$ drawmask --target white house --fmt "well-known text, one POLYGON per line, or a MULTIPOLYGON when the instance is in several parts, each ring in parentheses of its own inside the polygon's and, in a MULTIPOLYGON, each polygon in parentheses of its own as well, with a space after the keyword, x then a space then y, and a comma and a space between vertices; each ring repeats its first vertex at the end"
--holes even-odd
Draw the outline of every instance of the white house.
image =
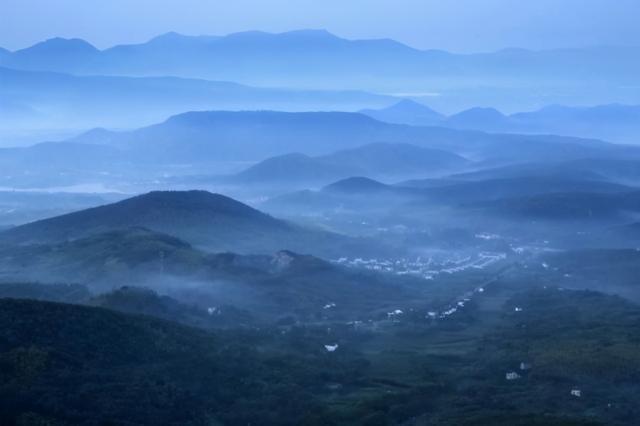
POLYGON ((521 377, 518 373, 514 372, 507 372, 505 376, 506 380, 516 380, 521 378, 521 377))
POLYGON ((326 351, 330 352, 334 352, 338 349, 339 345, 337 344, 333 344, 335 345, 324 345, 326 351))

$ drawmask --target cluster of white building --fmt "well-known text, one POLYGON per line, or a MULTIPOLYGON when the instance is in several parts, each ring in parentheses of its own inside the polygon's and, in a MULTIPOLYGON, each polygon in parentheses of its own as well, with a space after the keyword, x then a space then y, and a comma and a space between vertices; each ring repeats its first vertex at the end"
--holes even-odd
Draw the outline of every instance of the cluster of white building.
POLYGON ((475 234, 475 238, 484 240, 488 241, 495 240, 499 240, 503 238, 500 235, 487 232, 481 232, 483 233, 479 233, 475 234))
POLYGON ((336 263, 350 267, 359 268, 382 272, 393 273, 399 275, 412 275, 428 279, 432 279, 439 274, 451 274, 461 272, 470 269, 483 269, 507 257, 506 253, 486 252, 481 252, 474 256, 470 256, 451 258, 442 261, 438 261, 431 257, 424 259, 420 257, 414 260, 405 259, 405 258, 394 260, 370 259, 363 259, 361 258, 351 259, 344 257, 337 260, 336 263))
POLYGON ((485 289, 481 286, 474 289, 465 293, 452 305, 451 305, 445 310, 441 312, 429 311, 426 316, 427 319, 443 319, 448 317, 454 314, 464 307, 467 303, 471 301, 475 294, 484 293, 485 289))

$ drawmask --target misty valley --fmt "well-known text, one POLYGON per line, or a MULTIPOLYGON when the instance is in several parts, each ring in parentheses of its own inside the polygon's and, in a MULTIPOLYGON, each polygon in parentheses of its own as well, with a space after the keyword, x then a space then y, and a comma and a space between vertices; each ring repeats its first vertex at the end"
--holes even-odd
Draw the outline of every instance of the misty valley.
POLYGON ((392 40, 348 40, 323 31, 303 30, 277 34, 252 32, 198 38, 170 32, 144 43, 98 49, 84 40, 53 38, 24 49, 0 53, 0 425, 78 425, 636 425, 640 416, 640 109, 638 48, 588 48, 461 54, 411 48, 392 40), (437 88, 440 95, 410 95, 437 88))

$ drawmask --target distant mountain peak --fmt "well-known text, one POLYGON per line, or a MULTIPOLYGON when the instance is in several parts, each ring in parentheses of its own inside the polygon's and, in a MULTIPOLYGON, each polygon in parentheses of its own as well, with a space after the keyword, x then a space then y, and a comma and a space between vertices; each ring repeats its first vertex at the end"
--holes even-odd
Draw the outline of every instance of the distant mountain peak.
POLYGON ((157 36, 152 39, 152 40, 157 39, 166 39, 181 38, 186 36, 184 35, 174 31, 170 31, 165 33, 164 33, 157 36))
POLYGON ((377 120, 400 124, 419 125, 435 125, 446 117, 444 115, 421 103, 408 99, 403 99, 398 102, 382 109, 376 110, 369 109, 360 111, 364 114, 377 120))
POLYGON ((174 31, 170 31, 159 35, 152 38, 147 42, 149 43, 153 43, 170 41, 181 40, 189 37, 174 31))
POLYGON ((86 237, 90 235, 110 231, 143 227, 152 231, 174 235, 171 230, 177 231, 177 238, 183 238, 180 234, 189 235, 189 238, 205 240, 209 237, 202 235, 203 229, 229 230, 234 231, 250 229, 271 229, 284 230, 289 229, 289 225, 236 200, 226 196, 201 190, 189 191, 154 191, 123 200, 118 202, 34 222, 5 231, 2 235, 22 241, 63 241, 86 237))
POLYGON ((251 41, 274 40, 299 41, 311 42, 318 41, 334 41, 345 40, 323 29, 302 29, 300 30, 296 30, 278 33, 274 33, 262 31, 248 31, 233 33, 229 34, 223 38, 231 40, 243 40, 251 41))
POLYGON ((484 128, 487 126, 494 126, 506 123, 508 121, 508 117, 496 109, 488 107, 475 107, 463 111, 453 115, 447 119, 447 123, 456 127, 467 128, 484 128))
POLYGON ((198 36, 186 35, 173 31, 171 31, 152 38, 145 44, 157 44, 161 45, 165 44, 182 43, 194 41, 199 42, 205 42, 217 40, 222 38, 218 36, 200 35, 198 36))
POLYGON ((98 49, 83 39, 76 38, 66 39, 68 38, 55 37, 36 44, 28 48, 21 50, 17 52, 25 52, 29 51, 32 52, 36 51, 67 52, 80 53, 78 52, 89 53, 98 52, 98 49))
POLYGON ((405 98, 391 106, 394 107, 418 107, 422 108, 423 107, 428 108, 423 104, 419 103, 411 99, 405 98))
POLYGON ((119 202, 123 204, 126 203, 137 202, 141 204, 149 203, 149 208, 156 204, 163 206, 175 206, 184 209, 196 208, 200 207, 215 210, 233 213, 247 212, 258 213, 258 211, 242 203, 224 195, 203 190, 190 190, 188 191, 153 191, 119 202))
POLYGON ((485 116, 496 116, 505 117, 502 113, 496 109, 491 107, 475 107, 463 111, 455 115, 459 115, 466 114, 464 115, 485 116))
POLYGON ((395 104, 387 108, 387 110, 401 110, 407 112, 432 113, 440 115, 439 113, 427 106, 421 103, 414 101, 410 99, 403 99, 395 104))
POLYGON ((388 186, 380 182, 370 178, 358 176, 344 179, 324 187, 322 191, 333 192, 354 192, 358 193, 367 192, 375 192, 387 190, 388 186))
POLYGON ((340 39, 335 35, 324 29, 301 29, 299 30, 295 30, 282 33, 278 35, 289 36, 294 36, 312 38, 310 37, 317 38, 340 39))

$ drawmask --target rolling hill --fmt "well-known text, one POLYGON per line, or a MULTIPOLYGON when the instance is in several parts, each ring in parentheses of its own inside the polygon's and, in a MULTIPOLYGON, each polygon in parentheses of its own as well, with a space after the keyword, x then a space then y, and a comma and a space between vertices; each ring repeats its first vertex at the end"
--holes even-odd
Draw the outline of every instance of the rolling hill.
POLYGON ((89 306, 99 307, 130 314, 149 316, 198 328, 207 329, 217 329, 229 327, 236 328, 242 328, 255 325, 255 318, 247 311, 228 305, 216 306, 215 316, 208 312, 208 308, 182 303, 175 299, 148 288, 124 286, 86 299, 82 302, 89 306))
POLYGON ((298 172, 301 178, 314 179, 318 177, 338 179, 348 176, 362 175, 385 179, 401 179, 439 175, 465 166, 459 157, 472 161, 474 169, 481 169, 527 163, 555 163, 590 159, 640 161, 640 148, 606 143, 595 140, 554 136, 497 134, 432 127, 422 127, 383 123, 361 114, 337 112, 316 112, 294 113, 270 111, 208 111, 179 114, 161 123, 131 131, 114 131, 96 129, 65 141, 40 144, 30 147, 0 149, 0 162, 10 172, 0 177, 0 185, 34 189, 92 183, 100 183, 108 188, 122 186, 124 191, 135 192, 137 188, 127 188, 132 180, 145 182, 149 185, 168 179, 195 176, 213 176, 216 181, 222 174, 236 172, 242 163, 254 163, 268 158, 298 153, 311 157, 291 156, 273 160, 247 180, 281 180, 290 171, 292 184, 298 172))
MULTIPOLYGON (((145 313, 190 324, 217 325, 239 321, 236 326, 257 320, 270 324, 288 316, 307 321, 319 316, 355 320, 368 315, 378 315, 391 305, 412 300, 419 305, 433 303, 429 296, 434 289, 418 277, 403 277, 366 271, 352 270, 311 256, 282 251, 268 255, 241 255, 230 253, 207 253, 171 236, 137 228, 102 233, 64 243, 41 244, 0 247, 0 279, 5 282, 37 282, 51 285, 60 282, 72 282, 81 284, 93 292, 107 295, 90 300, 83 291, 84 300, 61 298, 71 292, 65 288, 51 287, 50 294, 61 293, 60 297, 51 300, 71 301, 115 308, 131 312, 145 313), (162 295, 171 295, 173 300, 163 299, 157 294, 143 291, 122 289, 123 284, 130 287, 145 287, 162 295), (202 321, 209 307, 215 307, 216 321, 202 321), (195 309, 178 306, 174 299, 195 309), (330 303, 336 304, 330 308, 322 308, 330 303), (170 312, 175 312, 176 318, 170 318, 170 312), (218 307, 229 314, 217 312, 218 307)), ((48 293, 43 287, 24 285, 24 291, 17 284, 6 288, 0 287, 0 296, 36 296, 48 293)))
POLYGON ((415 176, 432 176, 457 171, 469 165, 469 161, 457 155, 442 150, 425 148, 407 144, 375 143, 352 149, 338 151, 327 155, 311 157, 300 154, 291 154, 267 159, 234 176, 231 181, 256 184, 272 184, 289 182, 323 184, 353 176, 365 176, 381 179, 397 179, 415 176))
POLYGON ((348 384, 356 382, 365 370, 357 365, 358 355, 346 353, 337 357, 327 357, 322 345, 326 340, 318 333, 297 337, 271 335, 267 332, 206 332, 166 321, 99 308, 26 300, 2 299, 0 303, 0 378, 0 419, 3 424, 87 424, 91 423, 193 425, 214 421, 223 424, 293 425, 312 422, 324 423, 333 421, 322 407, 327 383, 338 381, 348 384))
POLYGON ((190 191, 188 192, 155 192, 131 198, 118 202, 24 225, 13 229, 3 234, 4 239, 24 243, 51 242, 71 240, 106 231, 137 226, 180 236, 186 236, 201 243, 210 238, 219 239, 228 243, 240 237, 248 238, 254 233, 258 235, 262 233, 285 233, 293 231, 294 227, 222 195, 208 193, 204 191, 190 191), (214 234, 207 238, 208 233, 214 234), (222 236, 223 231, 228 234, 222 236))
POLYGON ((140 228, 126 228, 93 234, 66 242, 13 245, 0 248, 0 271, 5 280, 12 280, 42 282, 71 282, 91 284, 93 288, 106 285, 108 289, 117 283, 138 283, 162 276, 190 276, 194 278, 204 273, 207 257, 205 253, 193 248, 187 243, 174 237, 140 228))
POLYGON ((0 244, 29 244, 50 243, 70 241, 109 231, 138 227, 175 236, 202 248, 217 252, 231 251, 239 253, 271 253, 285 249, 328 257, 341 256, 351 251, 367 253, 387 250, 382 246, 324 231, 304 228, 272 217, 228 197, 203 191, 157 191, 109 204, 19 226, 0 233, 0 244))
POLYGON ((348 176, 352 174, 352 168, 348 166, 343 166, 326 161, 321 158, 308 156, 303 154, 294 153, 269 158, 254 165, 228 178, 229 181, 236 183, 251 183, 257 185, 275 185, 279 184, 296 185, 300 185, 304 186, 315 183, 334 180, 338 177, 348 176))

